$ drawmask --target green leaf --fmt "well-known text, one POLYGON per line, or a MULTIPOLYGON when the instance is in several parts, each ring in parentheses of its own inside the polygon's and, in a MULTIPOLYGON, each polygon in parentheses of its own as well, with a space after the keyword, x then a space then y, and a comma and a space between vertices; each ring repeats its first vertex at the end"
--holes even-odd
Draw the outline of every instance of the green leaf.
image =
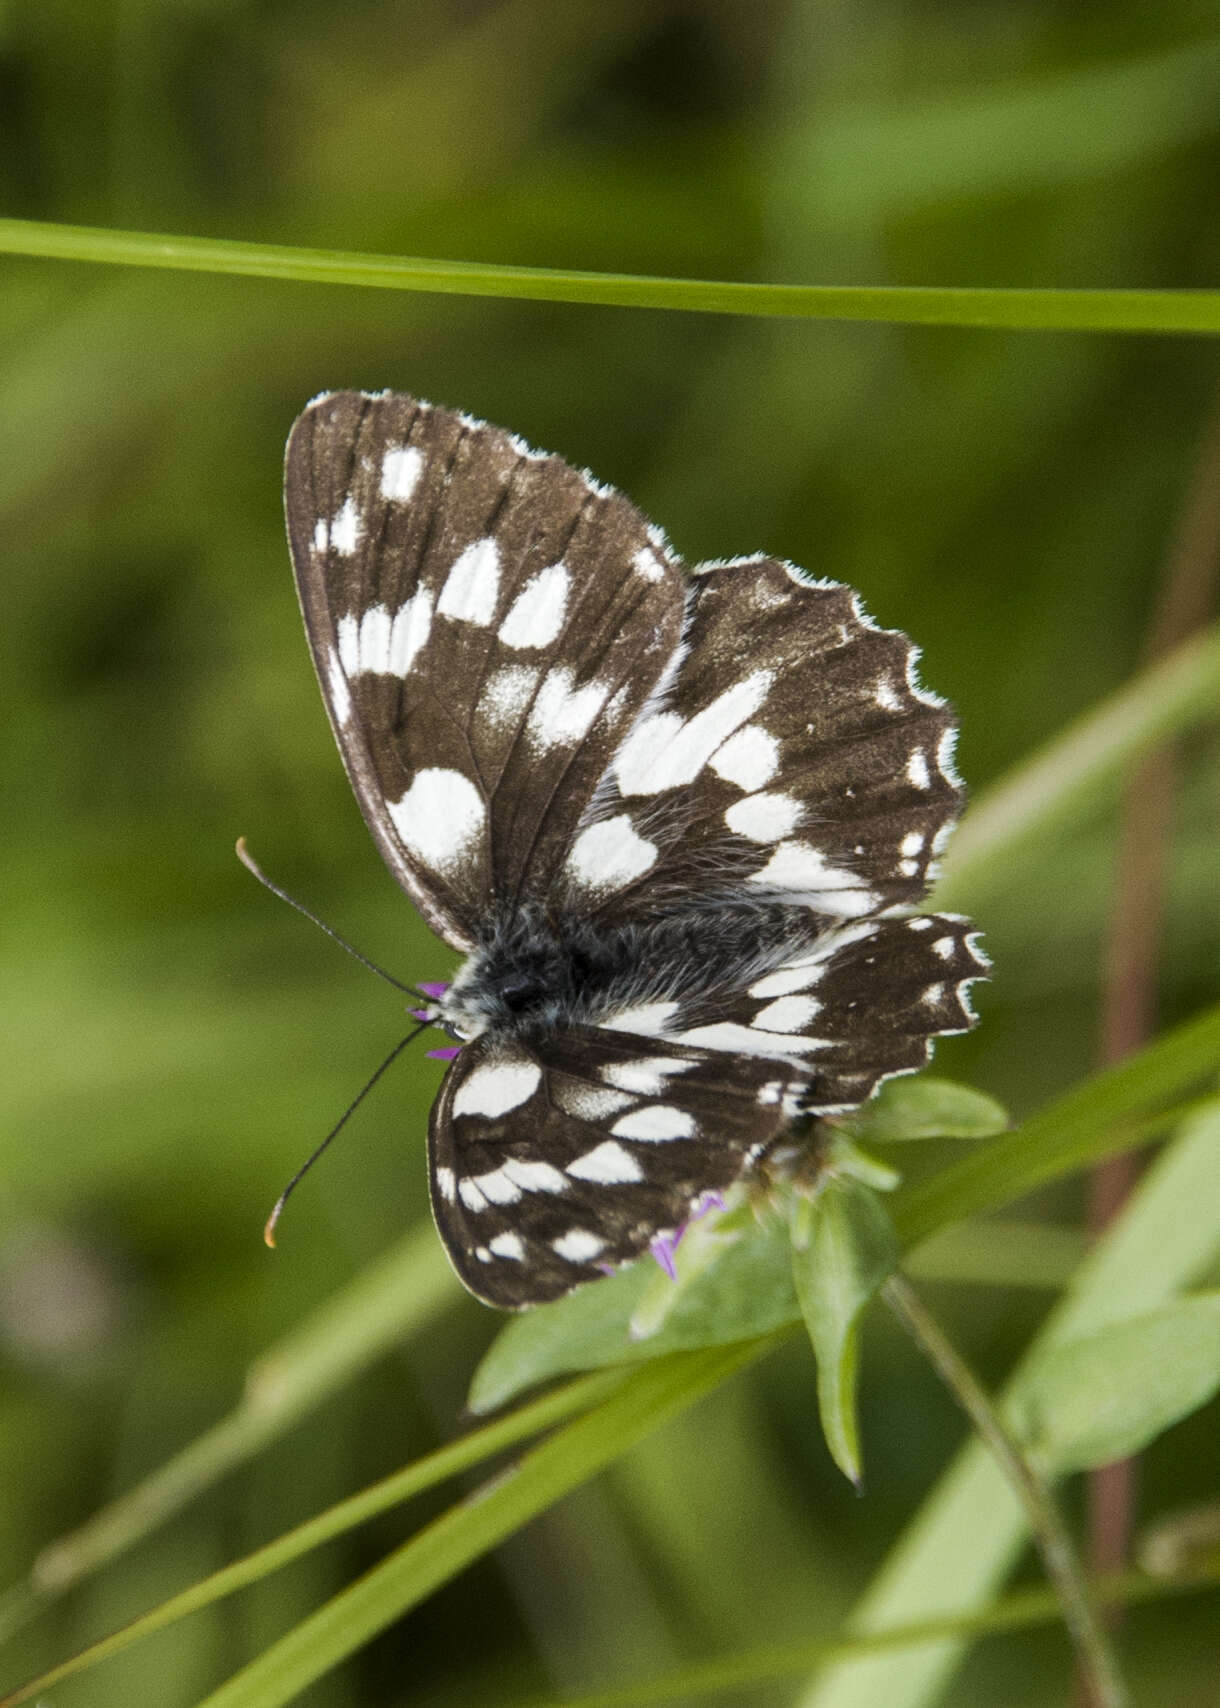
POLYGON ((683 1253, 679 1251, 679 1284, 669 1280, 649 1258, 641 1259, 617 1275, 514 1318, 497 1337, 475 1373, 467 1403, 474 1414, 490 1412, 531 1386, 560 1374, 611 1364, 642 1361, 676 1350, 727 1344, 761 1335, 793 1322, 799 1314, 793 1287, 787 1225, 776 1215, 758 1221, 750 1210, 721 1219, 715 1231, 736 1234, 688 1285, 682 1283, 683 1253), (662 1314, 656 1308, 657 1292, 671 1295, 674 1304, 662 1314), (641 1336, 640 1322, 658 1322, 655 1331, 641 1336))
POLYGON ((858 1485, 861 1473, 856 1402, 859 1321, 861 1314, 896 1265, 899 1248, 891 1225, 877 1194, 850 1177, 831 1178, 813 1200, 803 1200, 797 1211, 792 1260, 795 1289, 816 1358, 819 1410, 828 1447, 843 1473, 858 1485))
POLYGON ((1184 1094, 1192 1084, 1220 1070, 1220 1004, 1216 1004, 1162 1035, 1145 1049, 1076 1086, 1021 1127, 967 1153, 962 1159, 923 1181, 902 1187, 895 1195, 893 1214, 903 1245, 914 1244, 950 1222, 1005 1204, 1050 1180, 1153 1135, 1132 1132, 1124 1142, 1123 1124, 1146 1118, 1167 1099, 1184 1094))
POLYGON ((1035 1385, 1023 1398, 1021 1425, 1031 1451, 1057 1472, 1067 1472, 1110 1463, 1138 1452, 1172 1424, 1205 1404, 1220 1388, 1220 1291, 1181 1299, 1061 1345, 1041 1365, 1035 1385))
POLYGON ((891 1079, 883 1084, 877 1096, 841 1124, 854 1140, 867 1144, 941 1137, 972 1139, 991 1137, 1008 1129, 1011 1121, 1003 1107, 987 1094, 949 1080, 923 1075, 891 1079))

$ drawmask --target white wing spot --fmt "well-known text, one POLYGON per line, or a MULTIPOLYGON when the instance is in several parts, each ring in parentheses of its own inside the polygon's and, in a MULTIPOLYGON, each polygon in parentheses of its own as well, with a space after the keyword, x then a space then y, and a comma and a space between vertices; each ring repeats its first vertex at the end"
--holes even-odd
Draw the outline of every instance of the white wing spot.
POLYGON ((601 1076, 610 1084, 640 1095, 653 1096, 664 1094, 668 1076, 684 1073, 694 1068, 698 1063, 678 1057, 659 1057, 607 1064, 600 1069, 601 1076))
POLYGON ((955 788, 963 787, 962 781, 955 764, 955 754, 959 732, 956 726, 949 726, 943 733, 938 744, 937 753, 937 764, 945 779, 955 788))
POLYGON ((922 832, 916 830, 908 833, 903 839, 899 847, 899 852, 901 856, 909 858, 918 855, 924 847, 926 839, 922 832))
POLYGON ((405 678, 417 656, 429 638, 433 615, 433 592, 421 586, 397 611, 392 620, 387 661, 388 673, 405 678))
POLYGON ((720 1022, 692 1029, 677 1035, 678 1041, 710 1049, 751 1056, 785 1057, 827 1047, 829 1041, 796 1035, 789 1036, 768 1033, 752 1027, 732 1022, 720 1022))
POLYGON ((638 722, 622 744, 613 766, 623 795, 653 794, 692 782, 716 752, 764 703, 774 677, 771 671, 759 669, 724 691, 700 712, 684 722, 676 712, 659 712, 638 722))
POLYGON ((502 1116, 527 1101, 536 1091, 542 1076, 542 1069, 534 1062, 512 1059, 484 1064, 474 1069, 457 1090, 453 1102, 453 1112, 455 1116, 474 1115, 486 1117, 502 1116))
POLYGON ((388 610, 383 604, 367 608, 361 621, 359 633, 359 669, 362 673, 383 674, 388 672, 392 631, 392 621, 388 610))
POLYGON ((479 699, 479 711, 495 729, 504 729, 519 721, 528 707, 539 678, 538 671, 527 666, 509 665, 501 668, 488 681, 479 699))
POLYGON ((931 928, 935 922, 930 918, 926 916, 917 916, 908 921, 908 928, 915 931, 923 931, 931 928))
POLYGON ((902 709, 902 702, 891 681, 887 676, 881 676, 875 685, 875 700, 877 705, 888 711, 898 711, 902 709))
POLYGON ((898 862, 898 870, 900 875, 907 877, 914 877, 918 875, 919 869, 919 861, 912 859, 904 859, 898 862))
POLYGON ((341 724, 346 724, 351 714, 352 706, 350 691, 338 654, 332 648, 327 655, 327 674, 330 702, 335 715, 341 724))
POLYGON ((640 1182, 644 1177, 642 1169, 631 1154, 614 1140, 606 1140, 590 1151, 578 1157, 567 1165, 566 1172, 571 1176, 597 1184, 608 1185, 640 1182))
POLYGON ((829 862, 819 850, 798 841, 786 841, 780 843, 765 867, 750 875, 749 882, 762 888, 799 893, 821 912, 846 917, 868 914, 876 907, 879 898, 864 886, 858 875, 829 862))
POLYGON ((933 952, 946 961, 954 957, 956 950, 956 940, 949 935, 935 940, 932 945, 933 952))
POLYGON ((815 984, 821 977, 823 968, 819 961, 782 967, 758 980, 749 987, 748 994, 753 997, 762 998, 776 997, 807 989, 815 984))
POLYGON ((664 575, 664 565, 653 550, 643 546, 632 558, 632 567, 642 578, 651 583, 658 583, 664 575))
POLYGON ((313 539, 313 545, 316 553, 324 553, 329 547, 329 523, 323 518, 318 518, 315 523, 313 539))
POLYGON ((441 593, 436 614, 455 620, 469 622, 477 626, 488 626, 494 617, 499 589, 499 549, 494 539, 488 537, 476 541, 465 548, 453 564, 441 593))
POLYGON ((527 733, 537 747, 573 746, 584 738, 608 695, 608 686, 595 681, 580 689, 575 689, 573 673, 568 667, 557 667, 548 672, 538 693, 527 724, 527 733))
POLYGON ((509 1231, 504 1231, 494 1237, 489 1243, 489 1250, 495 1256, 516 1261, 523 1261, 525 1257, 524 1243, 516 1233, 509 1231))
POLYGON ((800 803, 790 796, 778 793, 756 793, 743 797, 725 810, 724 819, 729 829, 755 842, 764 843, 778 842, 794 829, 802 815, 803 809, 800 803))
POLYGON ((563 624, 571 580, 565 565, 560 562, 540 570, 518 595, 498 631, 498 637, 502 644, 514 650, 546 647, 556 640, 563 624))
POLYGON ((615 817, 590 826, 575 841, 566 862, 566 869, 578 885, 592 891, 618 889, 651 868, 657 857, 657 846, 636 834, 629 815, 620 814, 615 817))
POLYGON ((363 529, 354 500, 350 495, 330 523, 329 542, 332 548, 343 557, 355 554, 363 529))
POLYGON ((937 1006, 943 1001, 945 994, 945 987, 943 983, 936 983, 927 987, 922 994, 921 1000, 926 1004, 933 1007, 937 1006))
POLYGON ((350 614, 340 618, 337 625, 336 636, 340 662, 347 676, 351 677, 359 672, 359 618, 350 614))
POLYGON ((561 1080, 554 1090, 555 1100, 565 1112, 583 1120, 597 1121, 630 1105, 635 1099, 621 1091, 601 1088, 581 1082, 565 1082, 561 1080))
POLYGON ((470 1183, 491 1203, 502 1205, 513 1204, 521 1200, 522 1191, 504 1172, 502 1168, 472 1178, 470 1183))
POLYGON ((821 1011, 822 1003, 813 997, 791 995, 782 997, 770 1003, 757 1014, 751 1024, 752 1029, 760 1029, 783 1033, 793 1033, 801 1031, 808 1021, 821 1011))
POLYGON ((561 1172, 546 1162, 509 1159, 502 1164, 502 1171, 524 1191, 557 1194, 566 1190, 568 1183, 561 1172))
POLYGON ((926 791, 931 785, 931 779, 926 757, 921 749, 916 749, 907 761, 906 774, 909 781, 914 787, 926 791))
POLYGON ((552 1241, 552 1249, 565 1260, 575 1263, 587 1262, 596 1257, 605 1247, 605 1241, 595 1234, 587 1230, 574 1228, 552 1241))
POLYGON ((445 874, 459 866, 485 837, 486 809, 478 789, 464 774, 450 769, 432 768, 419 771, 405 793, 397 802, 387 802, 387 809, 402 843, 426 865, 445 874))
POLYGON ((779 1081, 768 1081, 760 1088, 756 1096, 756 1103, 763 1107, 779 1104, 783 1090, 783 1083, 779 1081))
POLYGON ((439 1193, 447 1202, 452 1203, 456 1196, 456 1183, 453 1170, 446 1166, 440 1165, 435 1168, 435 1179, 439 1193))
POLYGON ((458 1195, 466 1208, 472 1212, 476 1213, 489 1207, 487 1200, 477 1185, 472 1179, 463 1179, 458 1184, 458 1195))
POLYGON ((411 498, 418 483, 423 468, 424 460, 421 450, 414 446, 399 446, 387 448, 382 461, 380 488, 382 497, 390 501, 404 502, 411 498))
POLYGON ((712 757, 709 763, 713 771, 723 779, 745 790, 757 790, 764 786, 777 772, 779 760, 778 742, 759 725, 747 725, 729 738, 712 757))
POLYGON ((679 1003, 670 999, 633 1006, 599 1022, 604 1029, 654 1035, 663 1033, 667 1023, 679 1010, 679 1003))
POLYGON ((694 1134, 696 1125, 693 1117, 686 1111, 665 1104, 650 1104, 621 1116, 611 1129, 613 1135, 649 1142, 664 1142, 690 1137, 694 1134))

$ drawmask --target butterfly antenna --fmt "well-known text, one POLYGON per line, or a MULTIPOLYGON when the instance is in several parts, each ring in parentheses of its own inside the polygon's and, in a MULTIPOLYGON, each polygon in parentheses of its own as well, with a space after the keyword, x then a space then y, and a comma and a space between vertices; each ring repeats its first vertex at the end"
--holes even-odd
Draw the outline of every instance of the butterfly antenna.
POLYGON ((244 836, 237 839, 236 853, 239 860, 264 887, 309 920, 355 959, 394 988, 421 1001, 430 1001, 425 993, 399 980, 368 958, 300 901, 274 882, 266 875, 250 853, 244 836))
POLYGON ((270 1247, 276 1247, 275 1230, 288 1199, 297 1185, 323 1154, 368 1094, 410 1042, 429 1026, 429 1022, 423 1022, 404 1037, 391 1051, 375 1071, 331 1130, 292 1177, 277 1199, 264 1228, 264 1241, 270 1247))

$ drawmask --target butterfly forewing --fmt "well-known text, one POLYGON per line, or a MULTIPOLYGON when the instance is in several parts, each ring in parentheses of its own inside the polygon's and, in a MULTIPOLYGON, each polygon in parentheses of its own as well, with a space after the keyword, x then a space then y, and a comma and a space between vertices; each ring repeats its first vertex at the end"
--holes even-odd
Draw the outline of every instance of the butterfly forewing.
POLYGON ((615 899, 618 912, 646 912, 684 898, 775 897, 842 918, 918 901, 960 805, 960 790, 952 765, 953 717, 943 701, 920 688, 914 669, 918 653, 904 634, 873 625, 850 587, 818 582, 773 559, 757 558, 703 568, 695 576, 685 658, 664 701, 647 708, 616 754, 597 806, 603 814, 625 814, 656 848, 653 865, 615 899))
POLYGON ((332 722, 366 820, 392 869, 434 926, 460 947, 474 943, 489 912, 547 897, 557 868, 572 855, 577 820, 616 746, 678 645, 685 585, 661 536, 626 500, 553 457, 540 456, 503 431, 401 395, 343 392, 316 399, 293 428, 286 461, 286 512, 306 625, 332 722))
POLYGON ((602 1028, 559 1027, 498 1037, 485 1034, 464 1049, 445 1077, 430 1122, 431 1190, 436 1222, 459 1276, 476 1295, 501 1308, 517 1309, 556 1297, 639 1255, 659 1232, 679 1228, 700 1193, 729 1187, 752 1156, 770 1145, 791 1118, 800 1071, 783 1062, 736 1062, 718 1054, 602 1028))

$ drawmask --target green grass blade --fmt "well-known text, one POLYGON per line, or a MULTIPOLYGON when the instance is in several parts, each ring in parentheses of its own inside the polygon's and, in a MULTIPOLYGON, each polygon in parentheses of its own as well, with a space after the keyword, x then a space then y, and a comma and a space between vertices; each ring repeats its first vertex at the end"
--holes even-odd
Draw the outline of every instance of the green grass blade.
POLYGON ((430 1223, 416 1229, 318 1309, 250 1368, 242 1400, 228 1415, 73 1532, 46 1546, 35 1561, 27 1582, 9 1591, 0 1603, 0 1640, 27 1621, 50 1597, 60 1594, 131 1547, 238 1465, 246 1462, 369 1363, 427 1323, 458 1294, 430 1223))
POLYGON ((137 1641, 265 1577, 318 1546, 505 1449, 602 1401, 624 1378, 614 1370, 582 1378, 446 1446, 339 1503, 272 1542, 162 1602, 157 1607, 0 1700, 0 1708, 13 1708, 122 1651, 137 1641))
MULTIPOLYGON (((912 1245, 949 1223, 997 1207, 1096 1157, 1099 1139, 1122 1138, 1124 1126, 1203 1077, 1220 1071, 1220 1004, 1167 1033, 1138 1054, 1082 1083, 1014 1132, 994 1140, 922 1182, 897 1190, 890 1206, 903 1245, 912 1245)), ((1140 1135, 1131 1134, 1128 1142, 1134 1146, 1140 1135)))
POLYGON ((1220 334, 1220 290, 1110 290, 794 285, 652 277, 365 254, 281 245, 0 219, 0 253, 68 260, 376 288, 502 298, 744 315, 1015 329, 1220 334))
MULTIPOLYGON (((949 1618, 926 1620, 855 1636, 829 1637, 796 1644, 719 1657, 630 1685, 580 1695, 521 1704, 515 1708, 648 1708, 653 1703, 698 1697, 706 1693, 746 1689, 784 1679, 819 1664, 862 1659, 891 1650, 905 1650, 930 1641, 994 1635, 1059 1622, 1062 1612, 1052 1590, 1033 1589, 1007 1595, 981 1612, 949 1618)), ((1099 1606, 1132 1607, 1183 1593, 1213 1589, 1220 1584, 1220 1559, 1178 1575, 1163 1577, 1136 1571, 1119 1572, 1094 1581, 1093 1591, 1099 1606)))
POLYGON ((669 1418, 675 1416, 761 1354, 772 1342, 765 1340, 675 1356, 647 1367, 603 1404, 531 1452, 510 1475, 495 1480, 481 1495, 451 1510, 312 1615, 209 1696, 199 1708, 277 1708, 320 1677, 437 1588, 571 1490, 589 1479, 669 1418))
POLYGON ((1001 857, 1006 865, 1014 861, 1031 840, 1046 833, 1089 798, 1099 786, 1152 747, 1220 707, 1220 624, 1216 624, 1131 680, 1008 773, 973 804, 954 835, 933 900, 938 907, 969 907, 1001 857))

